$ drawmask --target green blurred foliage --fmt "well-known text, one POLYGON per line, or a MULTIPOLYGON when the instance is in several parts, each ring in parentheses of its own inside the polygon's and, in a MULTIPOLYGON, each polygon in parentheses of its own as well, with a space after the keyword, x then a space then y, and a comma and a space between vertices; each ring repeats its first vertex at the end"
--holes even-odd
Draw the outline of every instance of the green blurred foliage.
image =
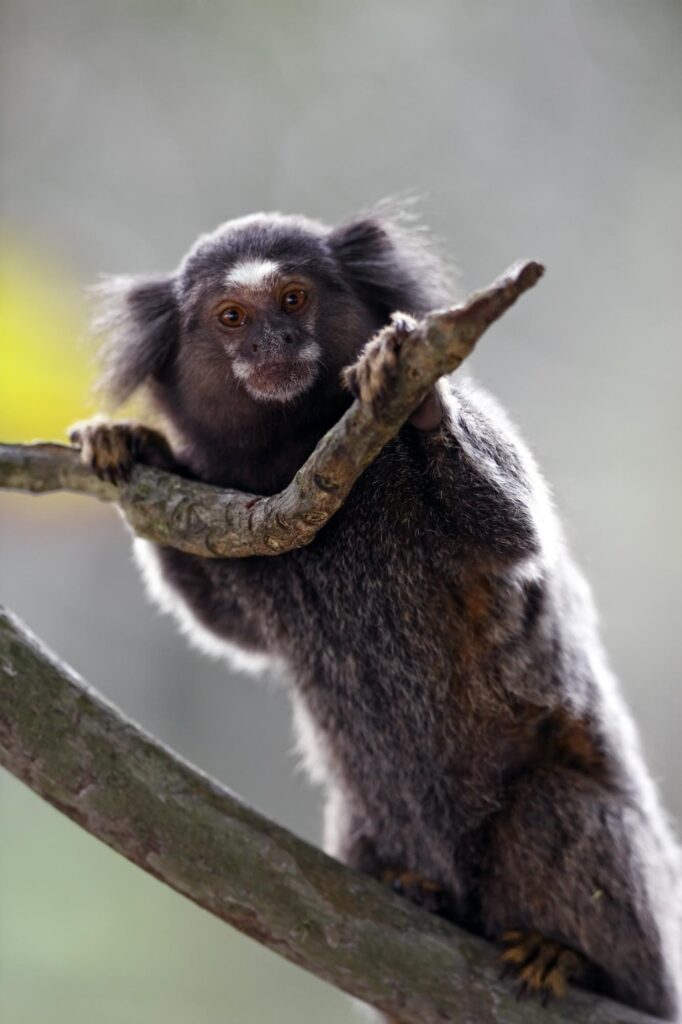
POLYGON ((7 441, 29 441, 37 438, 60 439, 69 423, 91 411, 92 362, 84 348, 83 299, 77 278, 42 252, 7 234, 0 237, 0 437, 7 441))

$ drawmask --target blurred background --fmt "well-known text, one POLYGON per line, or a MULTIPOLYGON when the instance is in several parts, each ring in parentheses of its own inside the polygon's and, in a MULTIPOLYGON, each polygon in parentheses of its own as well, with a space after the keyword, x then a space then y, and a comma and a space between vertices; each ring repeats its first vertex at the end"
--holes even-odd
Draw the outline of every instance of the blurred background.
MULTIPOLYGON (((647 757, 674 818, 682 819, 680 640, 682 578, 680 438, 682 170, 682 6, 678 0, 517 0, 513 4, 459 0, 308 2, 3 0, 0 16, 0 329, 0 439, 63 438, 65 425, 90 411, 91 364, 83 289, 102 272, 145 272, 172 268, 199 232, 254 209, 281 209, 336 221, 383 197, 411 191, 422 195, 421 214, 460 269, 459 291, 484 285, 517 257, 544 260, 548 275, 484 340, 471 361, 472 372, 504 402, 551 481, 573 549, 595 588, 606 644, 641 729, 647 757)), ((0 779, 0 1016, 5 1024, 158 1024, 283 1024, 302 1021, 351 1022, 356 1014, 343 996, 243 938, 119 858, 4 774, 0 779)), ((113 509, 84 498, 0 495, 0 598, 93 684, 151 731, 277 820, 316 842, 320 834, 320 795, 295 771, 286 694, 274 680, 253 682, 191 651, 143 597, 124 527, 113 509)))

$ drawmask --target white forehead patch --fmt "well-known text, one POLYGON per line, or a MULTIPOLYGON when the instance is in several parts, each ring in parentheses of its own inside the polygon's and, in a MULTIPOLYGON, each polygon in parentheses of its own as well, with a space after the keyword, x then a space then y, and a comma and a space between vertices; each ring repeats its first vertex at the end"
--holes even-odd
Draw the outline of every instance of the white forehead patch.
POLYGON ((265 259, 251 259, 236 264, 227 274, 225 280, 226 285, 236 285, 249 288, 261 287, 266 281, 274 277, 280 268, 277 262, 265 259))

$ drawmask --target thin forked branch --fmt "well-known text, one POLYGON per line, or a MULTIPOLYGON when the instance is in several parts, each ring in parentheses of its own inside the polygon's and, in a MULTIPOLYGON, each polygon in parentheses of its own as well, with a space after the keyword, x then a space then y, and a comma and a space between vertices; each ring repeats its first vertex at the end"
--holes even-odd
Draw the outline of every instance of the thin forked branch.
POLYGON ((275 496, 263 497, 185 480, 175 475, 139 465, 134 468, 129 482, 117 485, 102 481, 80 462, 77 450, 56 444, 0 445, 0 487, 39 493, 65 489, 119 504, 136 535, 203 557, 237 557, 278 554, 308 544, 343 504, 357 478, 396 434, 440 377, 457 369, 489 325, 504 313, 544 273, 541 264, 528 261, 516 263, 489 287, 473 295, 456 308, 427 315, 400 343, 392 391, 371 405, 357 399, 337 424, 326 434, 287 487, 275 496))

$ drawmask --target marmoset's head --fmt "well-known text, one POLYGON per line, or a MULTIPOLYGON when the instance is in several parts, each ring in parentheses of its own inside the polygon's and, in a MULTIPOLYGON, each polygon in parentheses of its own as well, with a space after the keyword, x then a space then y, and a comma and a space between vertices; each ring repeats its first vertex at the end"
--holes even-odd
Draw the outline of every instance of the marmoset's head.
POLYGON ((201 236, 173 274, 146 279, 112 278, 99 289, 105 301, 99 323, 106 335, 103 387, 117 404, 144 384, 157 404, 185 434, 209 429, 210 434, 259 422, 277 407, 279 419, 304 405, 328 404, 332 419, 339 415, 338 401, 345 401, 340 375, 370 337, 398 308, 417 315, 445 301, 441 268, 418 231, 404 229, 399 220, 371 216, 359 218, 334 229, 303 217, 261 213, 224 223, 212 233, 201 236))

